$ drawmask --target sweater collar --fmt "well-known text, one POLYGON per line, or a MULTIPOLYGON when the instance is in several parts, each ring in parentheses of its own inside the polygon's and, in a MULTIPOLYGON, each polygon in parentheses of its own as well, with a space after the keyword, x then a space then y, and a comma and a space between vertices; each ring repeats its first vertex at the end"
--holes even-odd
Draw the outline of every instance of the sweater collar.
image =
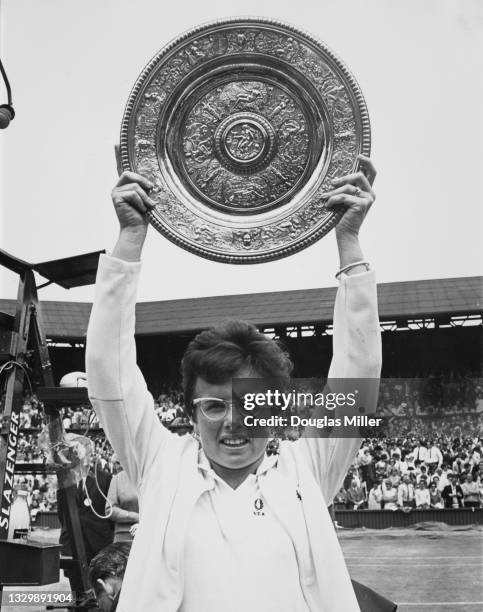
MULTIPOLYGON (((208 459, 201 446, 198 452, 198 469, 202 472, 205 477, 210 476, 215 479, 219 478, 211 467, 208 459)), ((276 465, 278 459, 278 455, 270 455, 269 457, 266 453, 261 463, 258 467, 254 475, 257 477, 266 473, 276 465)))

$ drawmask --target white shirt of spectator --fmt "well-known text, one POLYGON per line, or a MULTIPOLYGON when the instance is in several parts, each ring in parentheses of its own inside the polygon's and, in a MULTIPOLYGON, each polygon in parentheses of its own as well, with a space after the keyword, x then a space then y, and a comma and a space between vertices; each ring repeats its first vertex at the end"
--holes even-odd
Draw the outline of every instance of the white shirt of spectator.
POLYGON ((377 509, 381 509, 381 502, 383 496, 381 486, 376 487, 378 488, 372 488, 369 493, 368 500, 368 509, 371 510, 377 509))
POLYGON ((410 505, 414 499, 415 495, 414 486, 412 483, 404 483, 404 482, 399 485, 398 490, 398 505, 401 506, 410 505))
POLYGON ((409 467, 409 463, 407 461, 403 460, 404 461, 399 461, 399 465, 398 467, 401 474, 406 474, 404 473, 408 472, 409 467))
POLYGON ((479 465, 480 461, 481 461, 481 457, 480 453, 475 450, 473 452, 471 462, 472 460, 473 465, 479 465))
POLYGON ((415 448, 413 452, 413 454, 415 461, 425 462, 427 457, 427 451, 426 447, 422 446, 418 446, 420 447, 415 448))
POLYGON ((416 488, 415 493, 415 499, 416 507, 419 507, 423 505, 430 505, 430 496, 429 489, 425 488, 425 489, 416 488))
POLYGON ((442 454, 437 446, 433 445, 428 451, 426 461, 427 464, 429 464, 433 465, 437 463, 438 467, 442 464, 443 460, 442 454))
POLYGON ((448 472, 446 471, 442 471, 439 483, 438 488, 441 492, 449 483, 450 485, 449 480, 447 476, 448 472))

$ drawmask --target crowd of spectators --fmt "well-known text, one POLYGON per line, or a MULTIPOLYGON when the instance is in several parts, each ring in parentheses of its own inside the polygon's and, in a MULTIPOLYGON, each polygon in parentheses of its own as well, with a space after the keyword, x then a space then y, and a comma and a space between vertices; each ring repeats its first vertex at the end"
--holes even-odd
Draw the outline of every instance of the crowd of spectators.
MULTIPOLYGON (((64 430, 68 434, 87 435, 92 443, 91 467, 113 473, 113 449, 105 437, 97 417, 89 406, 79 405, 60 409, 59 414, 64 430)), ((48 464, 48 449, 43 448, 39 441, 39 437, 47 422, 42 404, 34 394, 26 393, 23 400, 23 406, 20 415, 20 432, 18 438, 16 464, 48 464)), ((33 520, 39 511, 58 511, 56 498, 57 480, 55 473, 43 474, 34 472, 36 468, 32 467, 32 473, 20 473, 15 476, 15 487, 28 491, 28 501, 33 520)), ((183 432, 189 429, 189 422, 184 413, 182 406, 182 395, 177 389, 163 391, 155 400, 155 410, 161 422, 167 427, 183 432)), ((3 409, 4 394, 0 399, 0 413, 3 409)))
POLYGON ((483 507, 483 381, 479 378, 450 373, 426 376, 419 379, 386 379, 381 382, 378 415, 385 417, 384 437, 365 439, 336 499, 336 507, 350 509, 384 509, 408 511, 414 509, 470 507, 475 508, 483 507))
POLYGON ((14 484, 15 488, 22 489, 27 491, 27 499, 33 520, 38 512, 57 511, 57 505, 56 495, 57 487, 57 479, 55 474, 17 474, 14 478, 14 484))
MULTIPOLYGON (((384 437, 366 438, 352 466, 336 499, 336 508, 403 510, 452 507, 483 507, 483 383, 481 379, 449 373, 445 375, 432 375, 416 379, 384 379, 381 383, 378 412, 385 420, 384 437)), ((113 472, 112 449, 106 440, 95 413, 87 406, 64 407, 60 412, 64 430, 69 433, 88 435, 93 443, 91 462, 96 468, 113 472)), ((26 394, 21 415, 17 454, 17 463, 46 463, 48 454, 39 446, 38 435, 45 423, 42 405, 34 395, 26 394)), ((182 393, 176 388, 162 389, 155 399, 155 410, 161 422, 167 427, 179 433, 189 431, 190 425, 184 411, 182 393)), ((16 477, 18 482, 28 489, 30 505, 34 514, 40 510, 55 510, 56 475, 22 475, 16 477)), ((282 433, 285 439, 296 440, 301 431, 291 428, 282 433)), ((269 446, 269 453, 277 453, 277 443, 275 439, 269 446)))
POLYGON ((401 438, 411 436, 428 439, 444 436, 462 437, 469 436, 483 437, 483 379, 451 372, 449 373, 428 374, 420 378, 406 379, 385 379, 381 380, 378 410, 378 415, 386 418, 385 434, 390 438, 401 438))
POLYGON ((373 510, 378 509, 395 510, 459 508, 467 507, 478 508, 483 507, 483 438, 471 437, 443 436, 428 440, 413 437, 403 438, 366 439, 363 444, 352 466, 336 499, 336 508, 340 509, 373 510))
POLYGON ((154 401, 155 406, 155 410, 161 422, 168 427, 183 425, 187 422, 186 416, 183 407, 183 397, 181 392, 177 389, 169 389, 161 392, 154 401))
MULTIPOLYGON (((25 429, 37 429, 41 427, 45 421, 41 402, 38 399, 35 394, 25 393, 23 400, 22 410, 20 414, 20 428, 25 429)), ((3 405, 4 396, 1 400, 3 405)))

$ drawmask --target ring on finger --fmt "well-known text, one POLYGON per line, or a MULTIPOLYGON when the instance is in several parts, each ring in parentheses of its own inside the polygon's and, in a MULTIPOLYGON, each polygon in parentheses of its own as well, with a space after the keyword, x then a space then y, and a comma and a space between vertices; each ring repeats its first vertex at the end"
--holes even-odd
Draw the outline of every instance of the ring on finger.
POLYGON ((354 195, 357 197, 359 197, 361 193, 361 189, 358 185, 355 190, 354 195))

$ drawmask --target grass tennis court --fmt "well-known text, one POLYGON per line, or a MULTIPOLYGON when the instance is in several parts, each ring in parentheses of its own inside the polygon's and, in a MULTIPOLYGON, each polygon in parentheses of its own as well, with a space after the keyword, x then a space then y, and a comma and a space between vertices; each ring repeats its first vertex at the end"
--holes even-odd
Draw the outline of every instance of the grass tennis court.
MULTIPOLYGON (((376 530, 358 529, 337 531, 352 578, 374 589, 398 604, 398 612, 481 612, 483 608, 483 527, 451 527, 441 524, 431 524, 416 528, 376 530)), ((36 530, 34 535, 36 539, 52 542, 58 540, 59 530, 36 530)), ((1 612, 38 612, 46 607, 16 607, 4 606, 1 612)), ((60 584, 41 587, 40 590, 69 589, 69 582, 63 576, 60 584)))
POLYGON ((410 528, 404 529, 370 530, 360 529, 338 531, 339 537, 346 561, 352 578, 374 589, 398 604, 398 612, 481 612, 483 608, 483 531, 481 527, 453 527, 437 524, 425 529, 410 528))

